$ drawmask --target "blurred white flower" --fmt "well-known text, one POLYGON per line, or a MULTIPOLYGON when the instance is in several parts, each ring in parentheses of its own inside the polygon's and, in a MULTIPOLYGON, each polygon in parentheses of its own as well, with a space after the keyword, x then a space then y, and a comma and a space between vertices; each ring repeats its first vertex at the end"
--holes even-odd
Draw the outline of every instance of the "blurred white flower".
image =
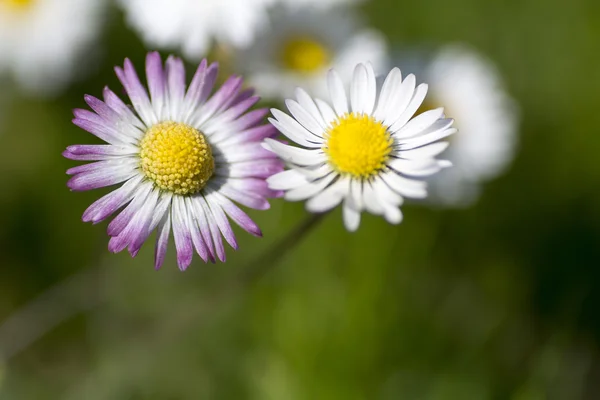
POLYGON ((365 1, 363 0, 278 0, 279 3, 288 5, 292 7, 304 7, 327 8, 332 6, 341 5, 347 5, 360 3, 365 1))
POLYGON ((25 89, 35 92, 52 92, 62 87, 72 79, 76 72, 74 59, 90 46, 97 36, 102 18, 101 13, 104 0, 0 0, 0 72, 8 70, 25 89))
POLYGON ((180 48, 187 57, 194 59, 204 58, 214 39, 224 44, 236 47, 245 47, 251 43, 257 30, 268 23, 267 6, 271 4, 276 0, 119 0, 125 9, 128 22, 140 32, 146 42, 153 46, 172 48, 180 48))
POLYGON ((422 70, 416 71, 429 85, 429 92, 425 109, 437 106, 444 105, 448 116, 455 119, 458 132, 452 139, 452 144, 444 156, 455 165, 430 179, 430 200, 448 206, 468 206, 478 198, 480 183, 497 177, 504 171, 513 158, 516 146, 518 123, 518 114, 516 105, 504 90, 498 71, 491 62, 472 50, 460 45, 453 45, 442 49, 433 58, 422 70))
POLYGON ((292 96, 296 87, 302 87, 318 98, 327 96, 326 72, 334 67, 345 82, 349 80, 356 64, 363 61, 370 61, 378 74, 387 66, 387 55, 385 39, 377 32, 362 28, 351 11, 345 8, 335 8, 325 11, 310 7, 298 8, 278 7, 273 10, 271 24, 258 35, 252 46, 237 54, 234 63, 238 72, 245 74, 249 82, 265 98, 282 99, 292 96))

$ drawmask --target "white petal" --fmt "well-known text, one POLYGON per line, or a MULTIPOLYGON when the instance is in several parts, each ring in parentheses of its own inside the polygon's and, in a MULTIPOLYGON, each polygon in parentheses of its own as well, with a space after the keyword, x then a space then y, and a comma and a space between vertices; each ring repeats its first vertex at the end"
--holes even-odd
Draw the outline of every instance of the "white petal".
POLYGON ((448 146, 450 142, 438 142, 432 144, 421 147, 411 150, 402 151, 398 151, 396 155, 401 158, 413 160, 428 158, 434 157, 442 153, 448 146))
POLYGON ((322 147, 323 140, 312 134, 298 123, 298 122, 286 114, 278 110, 273 109, 272 112, 277 119, 277 120, 269 118, 269 122, 284 135, 296 143, 306 147, 315 148, 322 147))
POLYGON ((350 188, 349 195, 346 199, 347 203, 348 201, 353 208, 360 212, 363 208, 363 188, 362 181, 355 179, 351 179, 350 184, 350 188))
POLYGON ((392 206, 386 206, 384 212, 384 217, 388 223, 396 225, 402 222, 403 218, 402 212, 399 208, 392 206))
POLYGON ((366 106, 366 101, 368 94, 368 88, 369 88, 367 71, 363 64, 359 64, 355 67, 351 87, 351 94, 350 92, 352 110, 353 112, 361 114, 366 112, 367 104, 366 106))
MULTIPOLYGON (((399 138, 405 138, 415 136, 422 133, 429 128, 436 124, 436 130, 445 128, 448 123, 443 119, 444 113, 444 108, 438 108, 436 109, 427 111, 417 116, 411 120, 398 131, 394 133, 394 137, 399 138), (436 122, 441 120, 445 122, 441 123, 436 122)), ((448 124, 452 124, 451 120, 448 124)))
POLYGON ((270 189, 275 190, 289 190, 306 184, 310 182, 306 176, 294 169, 290 169, 273 175, 266 180, 268 184, 270 189))
POLYGON ((377 96, 377 82, 373 65, 369 62, 366 63, 367 77, 368 87, 367 92, 367 96, 365 100, 365 113, 372 114, 374 110, 376 102, 377 96))
POLYGON ((376 120, 380 121, 384 121, 387 114, 387 109, 391 102, 392 98, 399 90, 402 83, 402 76, 401 72, 399 68, 393 68, 387 76, 383 84, 376 109, 373 116, 376 120))
POLYGON ((384 210, 378 197, 378 193, 374 188, 372 182, 366 181, 363 185, 363 200, 366 210, 372 214, 379 215, 383 214, 384 210))
POLYGON ((392 159, 387 165, 402 174, 417 177, 424 177, 432 175, 438 172, 443 168, 439 161, 432 159, 413 160, 397 159, 392 159))
POLYGON ((295 201, 304 200, 313 196, 320 192, 328 186, 333 180, 337 175, 333 173, 319 180, 308 183, 304 185, 291 190, 285 193, 284 198, 289 201, 295 201))
POLYGON ((315 167, 296 168, 296 170, 311 180, 319 179, 327 175, 333 171, 333 170, 330 164, 326 163, 315 168, 315 167))
POLYGON ((401 195, 412 198, 424 198, 427 196, 426 183, 421 181, 418 181, 406 178, 399 175, 393 171, 389 171, 381 175, 383 180, 395 191, 401 195))
POLYGON ((394 123, 390 128, 390 131, 395 132, 401 129, 412 117, 416 112, 423 102, 427 93, 428 87, 426 84, 420 84, 416 89, 415 93, 407 107, 398 119, 394 123))
POLYGON ((415 149, 422 146, 435 142, 452 134, 458 131, 454 128, 449 128, 451 129, 447 129, 426 134, 404 140, 402 142, 398 147, 401 151, 415 149))
POLYGON ((314 135, 320 138, 323 136, 323 128, 311 114, 307 111, 297 102, 293 100, 289 99, 285 101, 285 103, 288 109, 295 119, 304 127, 314 135))
POLYGON ((348 102, 345 91, 343 83, 339 75, 334 69, 329 71, 328 78, 328 84, 330 96, 333 104, 334 109, 338 116, 341 117, 348 113, 348 102))
POLYGON ((333 208, 339 204, 349 193, 349 188, 350 178, 346 177, 341 177, 338 180, 310 199, 306 203, 306 209, 311 212, 324 212, 333 208))
POLYGON ((323 117, 327 124, 327 127, 331 125, 336 119, 337 121, 337 117, 334 111, 329 104, 328 104, 324 101, 320 99, 315 99, 317 105, 323 117))
POLYGON ((343 208, 343 216, 344 224, 347 230, 351 232, 355 232, 358 228, 360 224, 360 212, 352 207, 346 199, 343 208))
POLYGON ((326 129, 328 124, 317 107, 315 102, 307 92, 301 88, 298 88, 295 90, 296 98, 300 106, 310 114, 319 124, 322 129, 326 129))
POLYGON ((311 150, 294 147, 281 143, 273 139, 267 138, 264 143, 265 147, 276 153, 279 157, 288 162, 303 166, 310 166, 320 164, 326 162, 327 159, 325 154, 320 150, 311 150))
POLYGON ((415 92, 416 79, 414 75, 410 74, 404 80, 396 92, 391 94, 391 97, 384 116, 384 124, 390 126, 394 124, 403 114, 414 96, 415 92))
POLYGON ((382 206, 385 206, 385 204, 391 204, 397 206, 402 205, 403 201, 402 196, 392 190, 388 184, 384 182, 382 178, 378 175, 373 181, 372 185, 382 206))

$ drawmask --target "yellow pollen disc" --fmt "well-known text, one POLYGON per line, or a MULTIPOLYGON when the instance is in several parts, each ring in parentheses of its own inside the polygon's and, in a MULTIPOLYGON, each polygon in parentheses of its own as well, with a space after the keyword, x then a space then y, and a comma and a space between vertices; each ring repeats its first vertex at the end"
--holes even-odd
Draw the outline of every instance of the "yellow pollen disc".
POLYGON ((281 57, 283 65, 286 69, 302 73, 311 73, 316 72, 329 65, 331 57, 329 50, 324 45, 313 39, 306 37, 293 37, 286 41, 281 51, 281 57))
POLYGON ((366 179, 376 174, 384 168, 392 150, 393 140, 386 127, 369 115, 350 113, 335 121, 326 134, 326 145, 323 149, 328 156, 330 164, 341 174, 349 174, 356 178, 366 179))
POLYGON ((177 194, 184 195, 196 193, 204 187, 214 172, 214 160, 210 146, 202 133, 198 130, 185 124, 173 122, 161 122, 151 127, 141 141, 141 167, 146 176, 154 182, 158 188, 177 194))

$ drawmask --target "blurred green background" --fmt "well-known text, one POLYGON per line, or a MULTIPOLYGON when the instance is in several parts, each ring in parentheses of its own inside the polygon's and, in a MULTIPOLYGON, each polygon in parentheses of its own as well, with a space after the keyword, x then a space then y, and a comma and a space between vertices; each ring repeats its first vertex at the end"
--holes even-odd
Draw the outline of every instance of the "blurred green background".
POLYGON ((521 109, 520 149, 507 174, 486 185, 478 204, 466 210, 442 210, 413 205, 404 206, 405 220, 400 226, 389 226, 383 219, 366 215, 358 232, 350 235, 343 228, 339 210, 329 215, 304 238, 293 238, 279 259, 258 258, 307 217, 302 205, 276 200, 269 212, 251 212, 266 236, 259 240, 239 231, 240 251, 229 251, 227 264, 205 265, 197 258, 185 274, 176 269, 173 246, 161 272, 152 269, 153 244, 147 243, 137 258, 107 253, 106 223, 96 227, 80 222, 81 213, 104 192, 69 193, 65 170, 75 164, 59 155, 68 144, 90 142, 91 136, 71 124, 71 109, 84 106, 83 94, 99 95, 104 85, 121 90, 112 68, 129 56, 140 69, 146 50, 114 6, 97 49, 99 62, 85 80, 74 83, 59 98, 41 99, 25 96, 9 82, 3 82, 2 95, 7 102, 0 129, 0 351, 10 357, 0 364, 0 399, 476 399, 600 399, 600 173, 600 55, 600 3, 593 0, 423 0, 416 2, 375 0, 361 7, 371 24, 386 34, 392 46, 466 42, 494 60, 521 109), (235 285, 228 284, 245 268, 258 266, 264 273, 235 285))

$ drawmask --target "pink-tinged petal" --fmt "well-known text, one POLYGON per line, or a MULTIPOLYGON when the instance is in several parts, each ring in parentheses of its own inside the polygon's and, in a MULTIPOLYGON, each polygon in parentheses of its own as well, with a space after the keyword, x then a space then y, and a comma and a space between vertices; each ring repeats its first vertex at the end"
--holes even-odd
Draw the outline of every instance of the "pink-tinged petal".
POLYGON ((185 271, 191 263, 193 258, 194 250, 190 231, 187 225, 188 217, 183 199, 177 196, 173 200, 172 213, 173 223, 172 221, 175 244, 177 253, 177 261, 180 270, 185 271))
POLYGON ((171 208, 172 196, 171 194, 157 192, 159 195, 158 202, 153 207, 151 214, 148 216, 149 224, 145 230, 140 232, 138 236, 133 240, 129 246, 129 251, 133 258, 135 257, 150 235, 163 219, 165 215, 169 213, 171 208))
POLYGON ((63 153, 63 157, 74 160, 83 160, 87 161, 104 160, 112 158, 121 158, 135 155, 140 152, 138 149, 132 146, 106 145, 73 145, 68 147, 63 153))
POLYGON ((256 103, 260 99, 257 97, 251 97, 230 108, 226 111, 208 121, 203 128, 203 131, 211 136, 211 141, 215 143, 227 138, 228 136, 236 135, 236 131, 229 129, 223 129, 229 126, 229 123, 241 115, 256 103))
MULTIPOLYGON (((246 100, 252 97, 256 97, 255 94, 255 89, 253 88, 248 88, 248 89, 241 91, 234 100, 231 105, 231 107, 233 107, 246 100)), ((257 101, 261 98, 259 97, 257 101)))
POLYGON ((131 179, 124 184, 119 188, 104 196, 95 202, 87 208, 82 217, 83 222, 91 222, 95 224, 102 221, 126 204, 132 199, 137 189, 143 178, 140 176, 131 179))
POLYGON ((215 245, 215 248, 218 259, 222 262, 226 262, 226 256, 221 234, 220 233, 217 223, 214 218, 208 205, 203 197, 200 197, 200 203, 203 209, 213 241, 215 245))
POLYGON ((194 216, 197 222, 200 229, 201 234, 207 249, 209 253, 209 258, 214 264, 216 261, 214 246, 211 233, 205 213, 205 212, 202 206, 202 195, 197 195, 192 198, 193 207, 190 209, 194 216))
POLYGON ((253 209, 266 210, 270 208, 270 204, 268 202, 265 198, 258 195, 252 193, 244 192, 238 190, 234 188, 229 185, 226 185, 219 188, 219 192, 240 204, 253 209))
POLYGON ((139 163, 139 161, 135 159, 120 158, 108 160, 95 162, 81 165, 68 169, 66 173, 69 175, 75 175, 84 173, 88 173, 101 171, 105 171, 109 169, 119 168, 124 166, 128 166, 131 168, 136 168, 139 163))
POLYGON ((115 131, 112 127, 107 124, 97 115, 86 110, 73 110, 76 117, 72 120, 73 124, 90 133, 102 140, 108 143, 116 145, 125 144, 131 141, 126 136, 115 131), (83 115, 88 112, 90 114, 83 115), (83 117, 78 117, 77 115, 81 116, 83 117))
POLYGON ((155 268, 156 270, 160 269, 164 261, 166 255, 168 244, 170 232, 171 224, 171 213, 168 211, 160 222, 158 226, 156 243, 155 250, 155 268))
POLYGON ((67 186, 74 191, 83 191, 110 186, 123 182, 137 175, 138 171, 129 167, 113 167, 115 168, 104 170, 91 172, 89 173, 81 173, 72 177, 67 183, 67 186))
POLYGON ((272 159, 277 158, 277 155, 269 150, 264 148, 261 142, 252 142, 248 143, 244 143, 229 149, 228 151, 223 151, 219 154, 215 154, 215 161, 226 163, 235 163, 248 161, 262 159, 272 159))
POLYGON ((190 84, 184 100, 184 107, 186 111, 185 117, 185 121, 189 123, 189 120, 200 105, 204 103, 212 91, 218 75, 218 63, 214 63, 207 67, 207 62, 205 58, 200 64, 190 84))
POLYGON ((133 106, 144 123, 149 126, 157 122, 156 116, 155 116, 147 93, 140 81, 133 65, 129 59, 125 59, 124 68, 122 69, 116 66, 115 71, 118 77, 125 89, 130 99, 133 106))
MULTIPOLYGON (((122 251, 127 247, 133 245, 135 241, 147 231, 152 221, 152 217, 158 198, 159 193, 158 190, 153 190, 144 202, 140 209, 135 214, 132 219, 128 222, 126 227, 120 232, 118 236, 112 237, 109 241, 109 251, 116 253, 122 251)), ((136 250, 134 254, 138 254, 136 250)))
POLYGON ((244 131, 237 132, 227 137, 226 139, 219 143, 223 148, 241 143, 255 142, 259 142, 267 138, 272 138, 276 137, 279 133, 277 129, 271 124, 267 124, 249 129, 244 131))
POLYGON ((182 59, 173 56, 169 56, 166 62, 167 80, 169 96, 170 114, 173 118, 181 119, 182 115, 182 107, 186 91, 186 82, 185 69, 182 59))
POLYGON ((102 118, 106 121, 113 124, 117 123, 120 119, 120 115, 114 110, 102 101, 93 96, 89 95, 84 95, 84 99, 87 104, 102 118))
POLYGON ((146 57, 146 75, 153 108, 159 119, 162 119, 165 115, 167 105, 166 88, 166 80, 165 71, 164 71, 161 58, 158 52, 149 52, 146 57))
POLYGON ((213 194, 209 193, 205 198, 206 201, 212 213, 213 217, 217 224, 221 233, 231 247, 237 250, 238 248, 238 244, 234 233, 228 220, 226 215, 216 199, 214 198, 213 194))
POLYGON ((242 162, 232 164, 221 170, 217 168, 216 175, 233 178, 245 178, 250 177, 267 178, 284 170, 284 164, 278 159, 262 159, 262 160, 242 162))
POLYGON ((235 99, 242 85, 243 81, 241 77, 231 76, 198 111, 194 119, 194 125, 199 126, 206 122, 215 115, 218 115, 220 111, 227 108, 235 99))
POLYGON ((134 194, 133 199, 122 212, 118 214, 110 223, 107 228, 107 232, 109 236, 118 236, 126 227, 135 215, 143 206, 152 188, 152 184, 148 183, 143 183, 134 194))
POLYGON ((231 124, 233 129, 241 131, 248 128, 252 127, 264 121, 264 119, 269 112, 269 110, 265 108, 253 110, 241 116, 235 121, 231 124))
POLYGON ((103 95, 105 103, 116 112, 117 112, 124 121, 140 129, 145 129, 145 126, 135 113, 113 92, 106 86, 103 91, 103 95))
POLYGON ((215 261, 214 257, 209 252, 208 247, 204 240, 200 231, 199 227, 195 214, 193 201, 190 197, 186 197, 185 200, 186 206, 191 218, 189 222, 189 226, 192 242, 196 251, 201 258, 204 262, 208 262, 209 260, 214 263, 215 261))
POLYGON ((133 258, 135 257, 150 234, 152 230, 152 224, 153 216, 157 211, 157 207, 160 196, 160 192, 158 189, 154 189, 139 214, 139 219, 136 225, 136 229, 132 229, 131 238, 128 242, 128 249, 133 258))
POLYGON ((230 200, 216 191, 213 195, 227 215, 238 225, 243 229, 249 233, 253 235, 258 237, 262 237, 262 233, 260 229, 254 221, 243 211, 238 207, 230 200))
MULTIPOLYGON (((267 183, 264 179, 252 178, 245 178, 243 179, 229 179, 225 181, 221 181, 223 185, 227 185, 243 193, 250 193, 258 195, 258 196, 267 198, 280 196, 280 191, 270 189, 267 183)), ((214 181, 221 183, 219 179, 217 179, 214 181)))

